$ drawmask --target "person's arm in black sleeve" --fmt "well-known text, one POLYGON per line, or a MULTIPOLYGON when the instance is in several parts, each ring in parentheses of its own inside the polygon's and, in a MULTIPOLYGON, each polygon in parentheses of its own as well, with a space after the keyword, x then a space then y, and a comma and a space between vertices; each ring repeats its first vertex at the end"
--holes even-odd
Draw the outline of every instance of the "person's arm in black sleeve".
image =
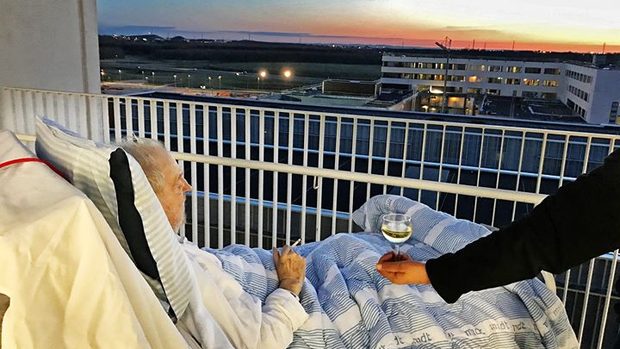
POLYGON ((495 287, 534 277, 542 270, 559 273, 620 246, 620 150, 611 154, 600 167, 585 175, 580 176, 576 181, 563 186, 553 195, 548 196, 526 216, 510 225, 472 243, 453 254, 447 254, 426 263, 426 271, 433 286, 444 300, 451 303, 457 300, 462 294, 472 291, 495 287))

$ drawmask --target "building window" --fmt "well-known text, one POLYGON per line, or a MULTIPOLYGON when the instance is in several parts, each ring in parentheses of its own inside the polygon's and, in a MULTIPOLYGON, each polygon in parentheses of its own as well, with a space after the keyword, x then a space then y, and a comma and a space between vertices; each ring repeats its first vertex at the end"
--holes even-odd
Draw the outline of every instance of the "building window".
POLYGON ((488 71, 491 72, 502 72, 502 68, 504 68, 501 66, 492 65, 488 66, 488 71))
POLYGON ((383 78, 400 78, 401 76, 401 74, 399 73, 390 73, 384 72, 383 74, 383 78))
POLYGON ((473 83, 480 82, 480 81, 479 77, 475 76, 469 76, 467 79, 468 82, 473 83))
POLYGON ((585 74, 579 73, 571 70, 567 70, 566 72, 566 76, 572 79, 573 79, 586 83, 590 84, 592 81, 592 76, 585 74))
POLYGON ((521 67, 517 66, 508 66, 506 70, 506 72, 513 73, 520 73, 521 71, 521 67))
POLYGON ((610 111, 609 120, 610 123, 616 123, 616 119, 618 115, 619 102, 615 101, 617 102, 612 102, 610 111))
POLYGON ((589 94, 586 92, 572 85, 569 85, 568 90, 570 93, 587 102, 589 97, 589 94))
POLYGON ((557 87, 558 85, 558 81, 554 80, 543 80, 543 86, 552 87, 557 87))
POLYGON ((522 97, 527 98, 536 98, 538 97, 538 93, 534 91, 523 91, 522 93, 522 97))
POLYGON ((493 84, 502 84, 503 80, 501 77, 494 78, 492 77, 490 78, 488 78, 488 83, 493 84))
POLYGON ((510 78, 506 79, 506 84, 515 85, 519 85, 520 83, 520 79, 516 78, 510 78))
POLYGON ((529 86, 539 86, 540 82, 540 80, 538 79, 523 79, 523 84, 529 86))
POLYGON ((544 74, 549 75, 559 75, 560 73, 560 69, 556 68, 545 68, 544 70, 544 74))
POLYGON ((485 65, 475 65, 471 64, 469 65, 467 70, 474 71, 485 71, 485 65))
POLYGON ((540 74, 541 72, 541 68, 531 67, 526 67, 525 69, 525 73, 530 74, 540 74))

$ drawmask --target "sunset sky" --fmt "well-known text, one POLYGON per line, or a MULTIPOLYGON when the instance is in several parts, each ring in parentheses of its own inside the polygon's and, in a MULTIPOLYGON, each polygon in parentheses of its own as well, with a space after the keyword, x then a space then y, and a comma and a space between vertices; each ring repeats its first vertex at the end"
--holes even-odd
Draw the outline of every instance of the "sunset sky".
POLYGON ((620 0, 528 0, 512 1, 492 0, 444 1, 393 0, 173 0, 98 0, 98 15, 101 34, 139 34, 150 32, 165 36, 181 35, 194 38, 245 39, 272 41, 402 45, 411 46, 430 46, 447 36, 451 37, 453 49, 469 47, 496 49, 503 48, 510 49, 514 43, 515 49, 535 49, 540 50, 601 52, 605 42, 605 52, 620 52, 620 0))

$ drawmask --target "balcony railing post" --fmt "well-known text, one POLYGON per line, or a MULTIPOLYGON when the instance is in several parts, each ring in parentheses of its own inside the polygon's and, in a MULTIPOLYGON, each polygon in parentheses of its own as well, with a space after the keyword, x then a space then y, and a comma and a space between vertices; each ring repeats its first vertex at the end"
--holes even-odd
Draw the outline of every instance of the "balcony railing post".
MULTIPOLYGON (((384 176, 388 176, 388 172, 390 161, 390 149, 391 137, 392 121, 388 119, 387 127, 386 142, 384 156, 385 154, 384 169, 384 176)), ((387 194, 387 186, 383 184, 383 194, 387 194)))
MULTIPOLYGON (((410 126, 409 122, 405 122, 405 129, 403 145, 403 158, 401 174, 401 178, 405 178, 408 159, 408 154, 409 130, 410 126)), ((404 189, 402 186, 400 189, 400 194, 402 197, 404 193, 404 189)))
MULTIPOLYGON (((250 229, 251 225, 250 204, 251 191, 250 184, 251 184, 250 179, 251 170, 246 167, 245 170, 245 195, 244 226, 245 230, 244 235, 244 239, 245 245, 250 246, 250 229)), ((251 157, 251 112, 249 108, 244 108, 245 136, 244 138, 245 142, 245 159, 250 161, 251 157)))
MULTIPOLYGON (((322 206, 323 178, 324 177, 318 177, 317 185, 315 189, 317 192, 316 206, 315 235, 315 241, 321 240, 322 206)), ((318 168, 322 169, 324 165, 324 154, 325 132, 325 126, 326 120, 324 115, 320 115, 319 120, 319 131, 318 154, 318 168)))
MULTIPOLYGON (((286 221, 286 227, 285 238, 286 244, 291 244, 291 235, 292 217, 291 213, 292 209, 292 172, 287 172, 287 198, 286 221)), ((292 167, 293 164, 293 159, 294 121, 294 113, 290 112, 288 119, 288 129, 287 164, 292 167)))
MULTIPOLYGON (((258 222, 257 226, 258 240, 258 247, 261 248, 263 247, 263 236, 264 194, 264 171, 259 169, 258 184, 258 222)), ((258 137, 259 141, 258 148, 258 159, 260 162, 264 162, 265 142, 265 114, 263 108, 259 112, 259 128, 258 137)))
MULTIPOLYGON (((230 234, 231 244, 235 244, 236 242, 237 209, 237 167, 231 167, 231 182, 230 221, 231 219, 230 228, 231 229, 230 234)), ((237 156, 237 108, 231 108, 231 119, 230 123, 231 135, 231 158, 236 160, 237 156)))
MULTIPOLYGON (((278 246, 277 242, 278 214, 278 172, 274 170, 272 178, 272 246, 278 246)), ((273 135, 273 163, 279 163, 279 120, 280 116, 278 112, 274 112, 273 135)))
MULTIPOLYGON (((331 231, 331 235, 336 234, 336 216, 338 200, 338 189, 339 183, 338 179, 334 179, 333 183, 332 202, 332 210, 331 231)), ((341 119, 339 116, 336 120, 336 133, 334 161, 335 161, 334 168, 335 170, 339 170, 340 151, 341 133, 341 119)))
MULTIPOLYGON (((223 200, 224 192, 224 173, 222 164, 218 164, 217 169, 218 176, 217 180, 218 186, 217 211, 218 223, 217 221, 218 233, 217 232, 218 239, 218 248, 224 248, 224 204, 223 200)), ((216 121, 217 143, 217 153, 218 157, 223 157, 223 140, 224 136, 223 127, 223 106, 219 105, 217 107, 216 121)), ((258 246, 262 248, 262 245, 258 246)))
MULTIPOLYGON (((197 192, 198 188, 197 177, 197 163, 192 161, 190 164, 190 183, 192 187, 191 192, 191 211, 192 241, 196 244, 198 244, 198 203, 197 192)), ((190 150, 191 154, 197 154, 196 116, 196 105, 191 102, 189 112, 189 120, 190 142, 190 150)))
MULTIPOLYGON (((373 162, 374 140, 374 136, 375 120, 371 118, 369 126, 369 139, 368 156, 367 169, 367 173, 370 174, 372 173, 373 162)), ((370 183, 366 183, 366 202, 370 197, 371 191, 371 187, 372 187, 370 183)))
MULTIPOLYGON (((307 206, 306 208, 307 200, 307 176, 303 174, 302 179, 302 201, 301 224, 301 244, 305 243, 306 239, 306 214, 307 206)), ((304 116, 303 149, 303 166, 306 167, 308 166, 308 153, 309 131, 309 114, 305 113, 304 116)))
MULTIPOLYGON (((356 172, 356 155, 357 135, 358 119, 354 117, 352 128, 352 138, 351 163, 350 173, 356 172)), ((349 182, 349 210, 348 231, 351 232, 352 230, 352 218, 354 198, 355 183, 352 179, 349 182)))

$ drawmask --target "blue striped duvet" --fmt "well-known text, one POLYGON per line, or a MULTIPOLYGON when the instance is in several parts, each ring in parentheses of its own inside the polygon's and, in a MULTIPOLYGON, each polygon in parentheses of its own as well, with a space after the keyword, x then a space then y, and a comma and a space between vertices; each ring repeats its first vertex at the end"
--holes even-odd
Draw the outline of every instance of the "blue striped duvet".
MULTIPOLYGON (((295 333, 291 348, 550 348, 577 348, 578 344, 559 299, 538 280, 524 281, 500 288, 466 294, 453 304, 446 304, 430 286, 415 286, 393 285, 376 272, 375 265, 379 257, 390 250, 390 244, 378 233, 379 217, 386 212, 407 212, 413 217, 414 235, 401 249, 415 260, 424 261, 444 253, 457 250, 466 244, 489 233, 487 229, 477 224, 455 218, 408 199, 395 196, 384 195, 372 198, 354 214, 353 218, 367 233, 338 234, 319 243, 310 243, 296 249, 307 258, 307 279, 301 295, 301 302, 311 318, 295 333)), ((234 245, 221 250, 208 250, 221 260, 224 268, 240 282, 246 291, 263 300, 278 286, 270 251, 234 245)))

